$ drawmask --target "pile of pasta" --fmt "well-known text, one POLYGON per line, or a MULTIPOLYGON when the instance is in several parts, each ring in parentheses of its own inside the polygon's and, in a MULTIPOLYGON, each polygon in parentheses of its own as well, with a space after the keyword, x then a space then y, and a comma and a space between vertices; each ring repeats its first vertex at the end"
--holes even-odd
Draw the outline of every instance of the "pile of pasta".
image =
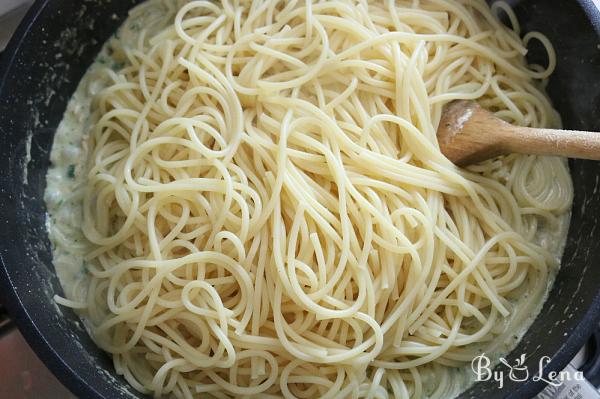
POLYGON ((502 2, 491 8, 483 1, 439 0, 406 1, 360 0, 176 2, 151 0, 134 9, 117 37, 108 44, 112 58, 125 61, 121 69, 104 71, 106 83, 92 104, 94 122, 89 138, 82 230, 93 248, 86 257, 89 279, 77 302, 98 345, 113 356, 115 367, 135 389, 158 397, 271 398, 441 398, 464 390, 468 374, 457 372, 481 352, 502 350, 542 302, 557 263, 554 254, 538 240, 541 227, 555 228, 570 208, 572 188, 565 162, 557 158, 511 155, 461 170, 440 154, 435 134, 444 105, 454 99, 470 99, 517 125, 556 127, 561 123, 542 89, 555 65, 553 46, 539 33, 522 34, 512 11, 502 2), (524 57, 530 40, 542 42, 549 55, 548 67, 528 66, 524 57), (507 15, 513 28, 503 26, 496 15, 507 15))

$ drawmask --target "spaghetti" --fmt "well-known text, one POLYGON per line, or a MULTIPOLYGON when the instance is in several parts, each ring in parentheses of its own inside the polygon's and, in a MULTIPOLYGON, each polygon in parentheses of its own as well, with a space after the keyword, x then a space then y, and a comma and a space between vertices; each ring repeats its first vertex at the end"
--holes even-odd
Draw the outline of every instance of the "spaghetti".
POLYGON ((519 24, 508 6, 498 2, 491 9, 482 1, 439 0, 389 1, 378 0, 177 2, 151 0, 134 9, 119 34, 107 44, 110 57, 125 64, 93 71, 105 81, 91 104, 91 128, 85 146, 86 162, 80 166, 82 217, 87 275, 58 302, 79 309, 98 345, 113 356, 115 367, 137 390, 156 396, 234 398, 447 398, 465 388, 465 381, 452 373, 483 351, 499 351, 539 308, 557 266, 556 245, 542 239, 543 229, 556 230, 568 217, 573 188, 563 159, 512 155, 459 170, 439 152, 435 133, 445 103, 457 99, 472 99, 509 122, 521 125, 559 127, 560 121, 541 87, 556 65, 551 43, 537 32, 520 37, 519 24), (547 48, 548 68, 527 65, 524 58, 528 41, 536 39, 547 48), (497 13, 508 14, 512 30, 497 21, 497 13))

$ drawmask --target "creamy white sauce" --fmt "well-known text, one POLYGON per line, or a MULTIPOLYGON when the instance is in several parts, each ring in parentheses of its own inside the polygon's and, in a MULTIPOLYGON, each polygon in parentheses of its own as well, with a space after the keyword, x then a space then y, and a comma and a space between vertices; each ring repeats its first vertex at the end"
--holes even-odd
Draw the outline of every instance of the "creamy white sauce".
POLYGON ((94 96, 109 84, 108 71, 121 69, 126 61, 126 55, 121 51, 123 46, 132 45, 137 39, 140 28, 144 26, 148 32, 159 31, 164 27, 155 21, 162 20, 167 13, 174 14, 178 0, 173 0, 169 3, 154 1, 152 7, 137 7, 130 10, 130 15, 125 22, 106 43, 83 77, 69 102, 55 135, 50 157, 51 165, 47 174, 47 186, 44 197, 48 213, 46 224, 50 240, 53 246, 53 263, 67 298, 75 300, 84 300, 87 283, 87 271, 84 258, 90 247, 81 229, 83 214, 82 202, 86 180, 84 168, 87 161, 87 140, 90 130, 95 122, 95 116, 91 114, 91 106, 94 96))
POLYGON ((82 294, 75 291, 78 286, 85 286, 86 266, 83 258, 89 247, 81 229, 83 215, 82 208, 85 180, 82 170, 87 154, 85 140, 91 124, 90 107, 92 98, 95 93, 94 89, 97 85, 90 81, 91 76, 97 76, 93 72, 100 66, 96 62, 90 69, 69 102, 65 113, 56 133, 50 157, 52 164, 47 173, 47 186, 44 197, 48 212, 47 224, 49 236, 53 246, 53 260, 55 268, 64 290, 68 298, 83 298, 82 294))
MULTIPOLYGON (((47 187, 44 198, 47 206, 48 214, 46 223, 49 237, 53 245, 53 263, 67 298, 77 301, 84 301, 88 275, 84 258, 90 247, 81 230, 83 215, 82 206, 86 177, 83 169, 88 155, 86 142, 88 134, 95 120, 90 110, 93 97, 105 86, 107 81, 105 72, 107 68, 119 69, 124 60, 111 53, 109 41, 100 53, 83 78, 68 105, 62 120, 57 129, 51 153, 52 164, 47 173, 47 187)), ((538 314, 552 286, 558 267, 552 270, 544 300, 539 302, 534 312, 530 312, 524 320, 515 321, 510 319, 503 322, 511 325, 505 336, 500 338, 501 344, 488 356, 495 360, 511 351, 519 342, 538 314)), ((565 246, 570 217, 570 212, 559 218, 557 225, 545 226, 540 217, 540 224, 534 240, 553 254, 558 266, 565 246)), ((447 397, 452 397, 463 391, 475 379, 470 366, 460 369, 445 369, 452 375, 453 387, 448 387, 447 397)), ((166 10, 158 8, 131 17, 115 36, 118 40, 125 29, 136 30, 141 25, 148 26, 147 22, 166 10)), ((438 378, 432 373, 424 372, 424 387, 426 394, 430 394, 437 389, 438 378)), ((517 310, 529 300, 527 292, 512 304, 517 310)))

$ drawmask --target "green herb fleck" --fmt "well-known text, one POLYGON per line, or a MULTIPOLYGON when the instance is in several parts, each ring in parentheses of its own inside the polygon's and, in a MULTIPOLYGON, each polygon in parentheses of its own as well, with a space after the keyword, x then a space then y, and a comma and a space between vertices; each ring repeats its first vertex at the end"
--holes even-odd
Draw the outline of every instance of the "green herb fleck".
POLYGON ((75 164, 72 164, 68 166, 67 171, 67 176, 72 179, 75 178, 75 164))
POLYGON ((124 66, 124 63, 122 62, 114 62, 112 66, 112 70, 117 71, 121 70, 124 66))
POLYGON ((89 272, 86 265, 85 260, 83 263, 82 261, 81 267, 79 271, 79 276, 85 276, 89 274, 89 272))

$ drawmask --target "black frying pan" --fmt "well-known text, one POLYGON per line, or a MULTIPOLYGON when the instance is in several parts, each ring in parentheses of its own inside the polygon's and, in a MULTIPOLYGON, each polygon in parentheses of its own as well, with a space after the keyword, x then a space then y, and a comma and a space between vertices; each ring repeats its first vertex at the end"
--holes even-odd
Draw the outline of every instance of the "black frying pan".
MULTIPOLYGON (((29 343, 40 357, 65 385, 81 398, 142 398, 114 370, 110 359, 91 340, 72 311, 58 308, 51 299, 54 294, 62 292, 51 262, 50 246, 45 229, 45 210, 43 195, 53 135, 72 93, 103 43, 119 26, 129 9, 138 0, 38 0, 31 9, 1 59, 0 76, 0 295, 29 343)), ((575 197, 571 226, 561 271, 545 306, 520 344, 508 358, 511 365, 522 352, 529 356, 525 366, 536 371, 540 358, 545 355, 553 357, 544 371, 561 370, 575 354, 595 328, 600 317, 600 162, 572 161, 570 165, 575 189, 575 197)), ((512 0, 524 31, 539 30, 552 39, 558 54, 558 67, 550 82, 549 93, 567 128, 600 132, 600 13, 595 8, 592 0, 512 0)), ((543 388, 543 383, 531 381, 519 383, 505 379, 502 390, 494 381, 478 383, 459 398, 530 398, 543 388)), ((530 61, 545 62, 541 49, 531 48, 530 61)))

